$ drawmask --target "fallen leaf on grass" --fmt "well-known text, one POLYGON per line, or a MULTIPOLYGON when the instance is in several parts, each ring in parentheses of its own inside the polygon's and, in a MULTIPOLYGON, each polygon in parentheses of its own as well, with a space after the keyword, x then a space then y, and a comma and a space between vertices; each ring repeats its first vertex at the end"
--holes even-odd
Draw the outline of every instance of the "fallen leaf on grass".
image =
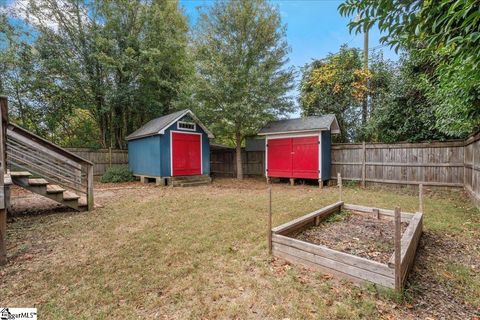
POLYGON ((331 275, 327 274, 324 274, 320 277, 325 280, 329 280, 333 278, 331 275))

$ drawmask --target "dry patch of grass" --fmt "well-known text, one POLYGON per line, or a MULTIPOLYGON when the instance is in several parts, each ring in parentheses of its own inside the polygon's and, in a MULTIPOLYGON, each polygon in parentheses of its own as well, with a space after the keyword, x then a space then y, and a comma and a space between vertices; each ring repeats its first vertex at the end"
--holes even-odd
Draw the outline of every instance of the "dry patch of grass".
MULTIPOLYGON (((419 267, 415 267, 406 300, 393 301, 387 292, 368 285, 361 287, 306 269, 274 259, 267 254, 266 229, 267 191, 263 181, 248 180, 240 183, 229 180, 219 180, 211 186, 191 188, 152 188, 100 191, 97 198, 104 206, 90 213, 65 213, 21 217, 8 225, 9 264, 0 270, 0 305, 17 306, 37 306, 42 319, 162 318, 175 319, 254 318, 258 319, 299 318, 343 319, 435 316, 435 311, 422 304, 432 298, 423 288, 437 280, 439 288, 454 296, 461 288, 461 283, 470 282, 473 289, 461 290, 467 296, 478 293, 478 244, 480 215, 460 193, 433 194, 426 201, 425 227, 428 238, 419 251, 419 267), (470 256, 470 260, 460 260, 453 270, 447 255, 444 265, 435 260, 437 247, 431 239, 464 245, 462 254, 470 256), (438 279, 443 270, 453 275, 453 279, 438 279), (427 271, 436 275, 427 279, 420 277, 427 271)), ((274 226, 336 201, 339 194, 334 188, 319 189, 314 187, 275 184, 273 188, 274 226)), ((370 189, 346 188, 344 198, 349 202, 387 208, 399 205, 406 211, 415 211, 418 204, 416 194, 375 188, 370 189)), ((456 309, 451 305, 452 312, 460 310, 472 317, 480 302, 472 296, 456 309)))

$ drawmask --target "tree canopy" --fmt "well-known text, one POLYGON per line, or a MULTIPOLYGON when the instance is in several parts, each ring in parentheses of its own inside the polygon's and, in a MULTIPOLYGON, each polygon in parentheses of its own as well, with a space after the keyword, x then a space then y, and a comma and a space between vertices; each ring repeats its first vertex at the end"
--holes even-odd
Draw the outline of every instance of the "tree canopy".
POLYGON ((478 10, 479 2, 474 0, 423 1, 411 0, 405 1, 383 0, 347 0, 338 7, 341 14, 354 17, 349 24, 350 29, 357 32, 368 29, 375 25, 386 35, 380 40, 398 49, 405 50, 413 55, 423 64, 430 64, 429 71, 420 76, 423 80, 423 89, 427 92, 435 114, 435 127, 446 135, 465 136, 480 126, 480 74, 478 70, 480 63, 480 14, 478 10))
POLYGON ((98 134, 85 141, 89 145, 125 147, 125 136, 148 120, 176 108, 182 96, 182 83, 194 72, 187 56, 187 23, 176 1, 162 0, 150 2, 121 0, 117 1, 81 1, 31 0, 15 13, 32 29, 33 36, 27 42, 19 36, 6 33, 6 48, 0 55, 0 60, 7 76, 3 88, 4 93, 10 97, 16 120, 22 125, 42 132, 50 139, 62 144, 71 143, 70 135, 89 136, 82 131, 96 127, 98 134))

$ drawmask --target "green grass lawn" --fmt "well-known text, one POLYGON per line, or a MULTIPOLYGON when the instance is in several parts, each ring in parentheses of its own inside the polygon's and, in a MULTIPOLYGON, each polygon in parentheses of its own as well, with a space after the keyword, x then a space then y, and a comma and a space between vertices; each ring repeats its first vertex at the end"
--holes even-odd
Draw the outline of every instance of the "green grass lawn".
MULTIPOLYGON (((20 217, 8 225, 9 265, 0 269, 0 306, 39 307, 39 319, 92 319, 135 318, 186 319, 248 318, 259 319, 296 319, 419 318, 443 316, 473 318, 480 308, 480 213, 460 191, 429 193, 425 202, 425 231, 415 264, 403 299, 392 292, 369 285, 359 286, 273 258, 267 254, 267 197, 266 184, 262 181, 249 180, 241 183, 226 179, 217 181, 211 186, 188 188, 151 188, 116 190, 97 190, 97 202, 104 206, 89 213, 70 212, 20 217)), ((321 190, 312 186, 289 186, 282 184, 273 184, 273 206, 274 226, 338 200, 337 189, 330 187, 321 190)), ((417 195, 406 189, 358 188, 344 188, 344 198, 346 202, 385 208, 401 206, 402 210, 414 212, 418 205, 417 195)))

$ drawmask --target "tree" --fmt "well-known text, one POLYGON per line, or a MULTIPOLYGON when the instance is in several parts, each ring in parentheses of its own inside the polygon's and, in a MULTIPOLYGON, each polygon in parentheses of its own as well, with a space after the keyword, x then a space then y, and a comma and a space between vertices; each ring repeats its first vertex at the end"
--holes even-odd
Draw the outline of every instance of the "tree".
POLYGON ((304 67, 300 88, 300 94, 299 101, 302 109, 302 113, 307 116, 316 115, 322 115, 330 113, 335 114, 342 130, 341 135, 335 138, 340 142, 347 142, 355 139, 358 125, 358 120, 361 116, 362 102, 368 90, 366 85, 367 80, 371 78, 371 72, 364 69, 362 63, 361 54, 359 50, 343 45, 337 54, 330 54, 324 59, 320 60, 316 60, 304 67))
MULTIPOLYGON (((430 65, 423 63, 414 56, 404 53, 396 66, 388 66, 384 67, 374 66, 377 71, 376 79, 380 70, 385 69, 383 85, 383 90, 371 88, 375 93, 372 97, 372 105, 376 106, 372 112, 371 117, 365 129, 365 134, 370 140, 379 142, 390 143, 402 141, 414 142, 432 140, 443 140, 453 137, 439 131, 435 125, 437 120, 433 103, 424 87, 423 75, 429 72, 430 65)), ((374 87, 376 83, 370 83, 374 87)))
POLYGON ((197 112, 205 118, 220 138, 230 139, 236 147, 237 179, 243 179, 241 152, 242 142, 247 135, 256 134, 265 123, 293 110, 293 103, 287 92, 291 90, 294 76, 293 68, 285 67, 289 50, 285 37, 286 28, 281 22, 279 10, 264 0, 233 0, 215 2, 206 13, 201 14, 194 37, 194 50, 198 78, 194 97, 199 101, 197 112))
POLYGON ((28 39, 28 32, 22 28, 16 27, 9 22, 8 16, 4 13, 0 12, 0 48, 3 48, 0 52, 0 95, 5 95, 9 97, 10 103, 10 118, 21 123, 25 127, 34 131, 38 134, 42 133, 36 125, 41 117, 41 113, 35 105, 35 88, 36 84, 34 75, 35 71, 34 66, 35 55, 33 49, 26 40, 28 39))
MULTIPOLYGON (((125 136, 145 122, 177 108, 179 99, 182 95, 182 83, 192 75, 193 68, 187 55, 187 22, 178 7, 177 1, 163 0, 150 1, 108 0, 103 1, 69 0, 65 1, 51 0, 29 0, 24 7, 20 7, 16 13, 34 32, 35 36, 28 45, 30 49, 32 66, 31 79, 28 83, 32 97, 28 99, 42 115, 42 120, 36 123, 40 126, 56 123, 66 124, 71 117, 85 116, 82 110, 86 111, 97 127, 93 132, 98 134, 94 139, 103 147, 125 147, 125 136), (50 116, 57 121, 48 121, 50 116)), ((56 137, 46 137, 53 140, 72 141, 68 136, 72 128, 57 127, 45 131, 49 135, 60 135, 56 137)), ((17 108, 20 104, 14 100, 13 107, 17 108)), ((6 93, 10 96, 15 93, 9 89, 6 93)), ((7 72, 9 77, 15 73, 7 72)))
POLYGON ((429 92, 428 97, 435 106, 436 121, 435 126, 444 133, 460 137, 469 133, 480 126, 480 75, 477 70, 480 65, 480 21, 478 13, 478 0, 423 1, 411 0, 405 1, 383 0, 347 0, 338 7, 341 15, 357 17, 349 23, 351 30, 360 31, 371 28, 375 23, 386 35, 380 41, 410 52, 430 65, 434 72, 424 74, 424 88, 429 92))

